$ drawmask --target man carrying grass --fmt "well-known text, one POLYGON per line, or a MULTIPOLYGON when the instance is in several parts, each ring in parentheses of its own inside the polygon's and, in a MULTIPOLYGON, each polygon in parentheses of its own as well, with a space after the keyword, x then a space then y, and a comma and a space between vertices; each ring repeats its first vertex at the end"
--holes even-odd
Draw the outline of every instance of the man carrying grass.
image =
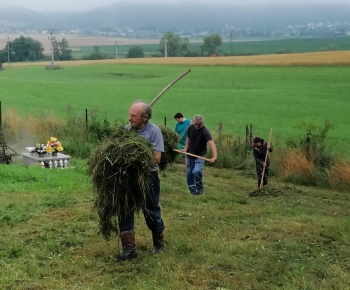
MULTIPOLYGON (((129 124, 125 127, 130 130, 134 130, 141 136, 149 141, 153 145, 154 153, 154 166, 151 170, 151 188, 149 193, 146 197, 146 203, 144 211, 144 215, 147 226, 152 231, 153 245, 153 254, 163 253, 164 243, 164 224, 161 215, 161 209, 159 204, 160 192, 160 181, 158 175, 158 165, 161 159, 161 153, 164 152, 164 144, 162 132, 157 126, 149 122, 149 119, 151 119, 152 113, 150 106, 143 102, 137 101, 129 108, 129 124)), ((134 224, 134 212, 130 212, 127 216, 119 219, 120 238, 123 248, 122 252, 117 255, 118 260, 130 260, 136 257, 137 255, 135 243, 134 224)))

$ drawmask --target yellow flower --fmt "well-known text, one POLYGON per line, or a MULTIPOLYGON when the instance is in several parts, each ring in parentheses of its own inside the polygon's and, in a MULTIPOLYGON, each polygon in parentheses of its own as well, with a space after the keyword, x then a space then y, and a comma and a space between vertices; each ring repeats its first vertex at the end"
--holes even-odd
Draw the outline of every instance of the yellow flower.
POLYGON ((52 142, 56 142, 57 140, 57 138, 53 137, 51 137, 50 140, 52 142))

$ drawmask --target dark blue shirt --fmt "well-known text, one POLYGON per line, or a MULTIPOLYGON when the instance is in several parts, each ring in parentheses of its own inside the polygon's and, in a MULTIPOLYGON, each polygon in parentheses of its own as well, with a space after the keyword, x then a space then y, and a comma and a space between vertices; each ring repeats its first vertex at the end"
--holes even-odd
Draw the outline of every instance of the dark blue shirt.
MULTIPOLYGON (((204 125, 201 129, 197 129, 192 125, 191 125, 188 130, 188 134, 189 142, 187 152, 193 154, 200 156, 205 156, 207 152, 207 143, 212 140, 212 137, 210 133, 206 127, 204 125)), ((189 157, 194 159, 196 157, 193 157, 189 156, 189 157)))

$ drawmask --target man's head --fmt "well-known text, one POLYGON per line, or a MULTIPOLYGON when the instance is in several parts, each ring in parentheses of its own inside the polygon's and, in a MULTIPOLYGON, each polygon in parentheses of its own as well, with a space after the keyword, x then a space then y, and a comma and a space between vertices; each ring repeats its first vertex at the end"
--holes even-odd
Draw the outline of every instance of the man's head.
POLYGON ((194 127, 198 130, 202 128, 204 123, 204 119, 203 116, 199 115, 195 115, 194 118, 193 123, 194 127))
POLYGON ((174 119, 178 122, 181 122, 183 119, 183 114, 179 112, 174 115, 174 119))
POLYGON ((261 144, 265 141, 259 137, 258 138, 257 136, 253 138, 253 142, 255 146, 261 146, 261 144))
POLYGON ((141 101, 137 101, 130 107, 129 112, 129 121, 132 127, 136 128, 137 129, 141 129, 145 126, 149 119, 151 119, 152 113, 152 111, 149 105, 141 101))

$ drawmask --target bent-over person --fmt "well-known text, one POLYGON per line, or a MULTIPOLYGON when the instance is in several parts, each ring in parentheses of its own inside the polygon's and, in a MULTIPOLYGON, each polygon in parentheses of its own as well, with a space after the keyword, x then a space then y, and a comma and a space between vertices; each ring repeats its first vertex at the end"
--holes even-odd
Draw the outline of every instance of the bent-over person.
POLYGON ((272 147, 261 138, 256 136, 253 140, 253 144, 252 149, 256 165, 256 169, 258 180, 258 188, 260 188, 261 181, 262 179, 262 174, 264 170, 263 184, 263 186, 264 186, 268 184, 268 180, 270 168, 270 159, 266 151, 271 152, 273 151, 272 147), (267 159, 266 159, 266 155, 267 155, 267 159), (266 164, 265 162, 265 158, 266 160, 266 164), (265 167, 265 172, 264 169, 265 167))

